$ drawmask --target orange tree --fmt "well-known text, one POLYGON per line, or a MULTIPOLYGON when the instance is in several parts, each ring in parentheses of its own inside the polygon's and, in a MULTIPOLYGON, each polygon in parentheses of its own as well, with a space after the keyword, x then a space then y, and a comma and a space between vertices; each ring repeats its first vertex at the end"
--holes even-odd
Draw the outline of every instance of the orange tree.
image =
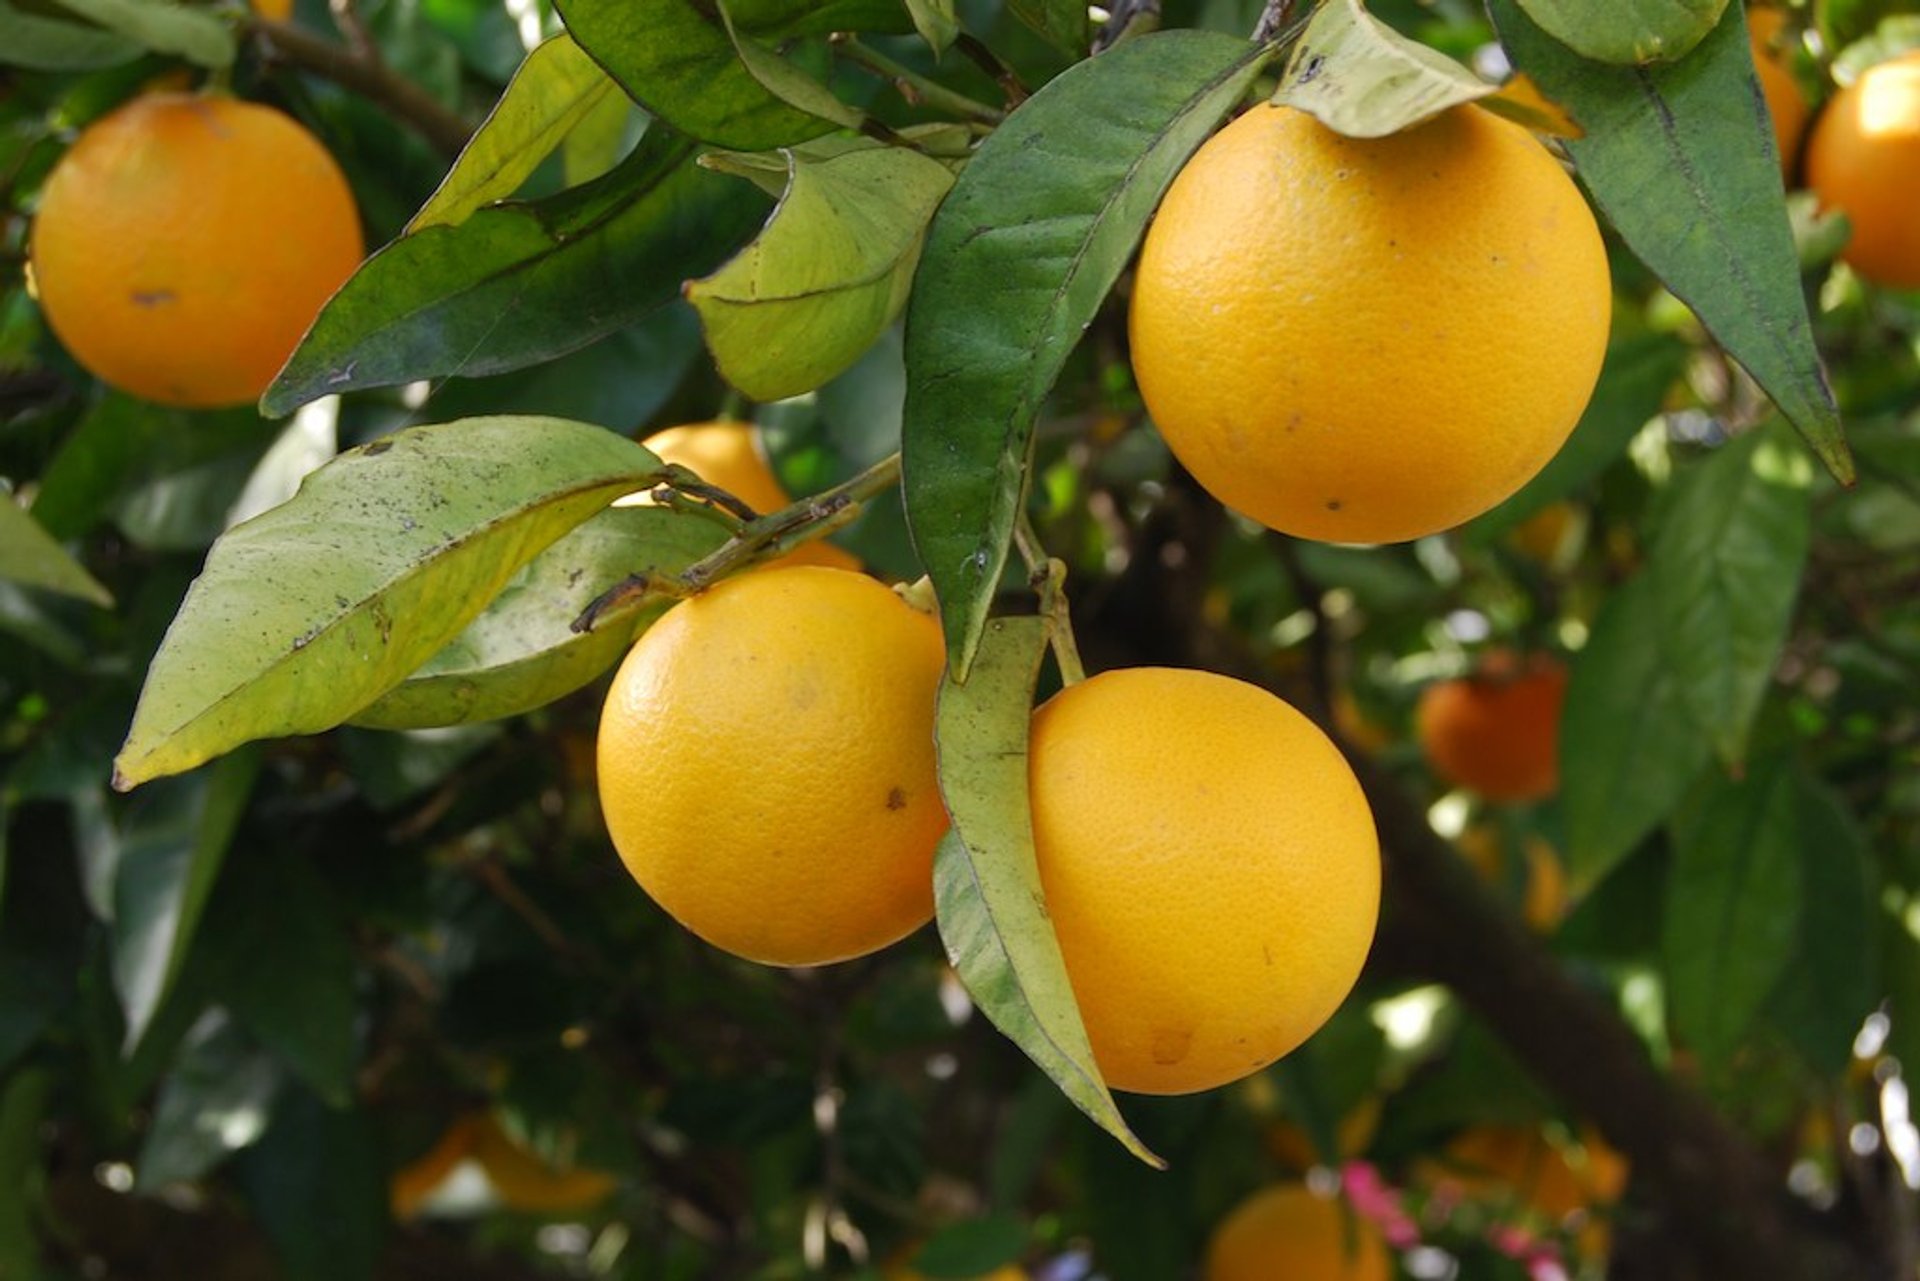
POLYGON ((1918 12, 1899 0, 1654 5, 1572 0, 1073 3, 1069 0, 596 0, 260 5, 62 0, 2 12, 8 252, 0 352, 0 1277, 1196 1277, 1314 1257, 1329 1275, 1910 1280, 1920 1156, 1903 1069, 1920 1059, 1920 314, 1918 12), (220 161, 242 114, 349 189, 371 255, 340 283, 359 240, 279 163, 220 161), (693 423, 733 461, 725 479, 637 444, 693 423), (1426 690, 1481 690, 1429 760, 1416 714, 1426 690), (1500 673, 1556 672, 1553 694, 1515 723, 1500 673), (1302 1209, 1253 1241, 1233 1211, 1259 1197, 1302 1209), (1516 794, 1468 783, 1458 757, 1528 776, 1516 794), (764 568, 800 549, 833 569, 764 568))

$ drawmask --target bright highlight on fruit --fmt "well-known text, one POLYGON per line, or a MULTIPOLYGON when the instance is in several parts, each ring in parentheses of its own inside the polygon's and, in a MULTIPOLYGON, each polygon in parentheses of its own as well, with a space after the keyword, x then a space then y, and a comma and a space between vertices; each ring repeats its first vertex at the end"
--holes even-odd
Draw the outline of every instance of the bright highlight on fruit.
POLYGON ((1173 183, 1143 244, 1131 310, 1132 363, 1150 413, 1179 461, 1221 502, 1276 530, 1307 538, 1360 543, 1399 542, 1453 527, 1495 506, 1537 473, 1563 444, 1588 402, 1601 368, 1611 309, 1607 258, 1593 215, 1557 160, 1525 130, 1476 108, 1456 108, 1413 130, 1380 139, 1351 140, 1292 108, 1259 105, 1202 146, 1173 183))
POLYGON ((1920 120, 1920 49, 1872 67, 1833 97, 1819 117, 1807 147, 1807 177, 1823 208, 1843 210, 1852 225, 1852 235, 1840 257, 1863 277, 1878 284, 1907 289, 1920 288, 1920 120))
POLYGON ((732 578, 673 608, 638 640, 615 677, 602 713, 597 754, 602 811, 615 846, 636 881, 668 912, 707 942, 748 959, 776 965, 817 965, 864 955, 899 939, 932 918, 932 853, 948 823, 935 777, 933 717, 945 652, 937 621, 870 578, 842 570, 803 566, 771 568, 732 578))
POLYGON ((1343 1208, 1340 1202, 1319 1196, 1302 1184, 1279 1184, 1260 1191, 1241 1203, 1216 1229, 1208 1247, 1205 1281, 1387 1281, 1393 1275, 1389 1255, 1379 1230, 1369 1221, 1343 1208))
POLYGON ((1567 684, 1567 669, 1557 660, 1543 654, 1524 659, 1504 651, 1484 657, 1476 674, 1465 678, 1439 682, 1423 691, 1416 709, 1416 733, 1430 766, 1441 779, 1494 802, 1515 803, 1542 799, 1558 790, 1559 728, 1567 684))
POLYGON ((51 326, 77 361, 108 384, 152 401, 189 408, 251 403, 265 390, 331 294, 354 272, 364 254, 360 223, 346 178, 320 143, 292 119, 270 108, 209 94, 155 93, 137 99, 87 128, 46 179, 32 232, 30 258, 38 299, 51 326))
POLYGON ((1113 1088, 1156 1095, 1194 1092, 1236 1081, 1287 1054, 1320 1027, 1352 989, 1371 945, 1379 903, 1380 861, 1371 810, 1348 764, 1316 726, 1280 699, 1249 684, 1207 672, 1138 667, 1107 672, 1063 690, 1034 714, 1028 772, 1037 856, 1049 910, 1098 1065, 1113 1088))

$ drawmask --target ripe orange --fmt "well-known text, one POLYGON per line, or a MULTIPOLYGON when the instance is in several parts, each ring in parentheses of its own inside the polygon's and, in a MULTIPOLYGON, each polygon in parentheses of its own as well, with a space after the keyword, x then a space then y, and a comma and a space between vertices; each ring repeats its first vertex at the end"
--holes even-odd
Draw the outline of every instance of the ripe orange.
MULTIPOLYGON (((1536 835, 1529 835, 1523 845, 1526 873, 1521 905, 1522 917, 1536 930, 1544 933, 1553 930, 1565 916, 1570 903, 1565 872, 1558 856, 1547 842, 1536 835)), ((1489 824, 1479 824, 1462 833, 1457 842, 1460 852, 1485 880, 1498 889, 1504 889, 1507 884, 1507 855, 1498 830, 1489 824)))
POLYGON ((438 1141, 422 1155, 399 1170, 392 1177, 389 1188, 392 1214, 396 1220, 403 1221, 416 1217, 425 1204, 440 1188, 459 1164, 472 1155, 481 1120, 476 1114, 456 1119, 438 1141))
POLYGON ((291 18, 294 6, 294 0, 249 0, 249 6, 256 15, 275 21, 287 21, 291 18))
POLYGON ((767 569, 729 579, 674 608, 640 638, 619 669, 602 711, 597 754, 602 809, 615 846, 639 884, 675 918, 709 943, 749 959, 779 965, 817 965, 865 954, 903 937, 932 917, 931 857, 947 823, 935 776, 932 716, 945 653, 938 623, 874 580, 842 570, 800 565, 767 569))
POLYGON ((249 403, 263 392, 329 297, 354 271, 364 253, 360 225, 347 181, 319 141, 278 110, 217 96, 158 92, 141 97, 88 127, 55 167, 43 188, 29 251, 37 295, 50 324, 76 360, 107 383, 150 400, 191 408, 249 403))
POLYGON ((1841 257, 1868 281, 1900 288, 1920 288, 1920 220, 1914 213, 1920 202, 1920 49, 1874 66, 1836 94, 1817 120, 1807 150, 1807 177, 1823 208, 1844 211, 1852 225, 1852 235, 1841 257))
POLYGON ((1228 125, 1197 152, 1174 181, 1144 242, 1130 313, 1133 365, 1150 413, 1178 459, 1220 501, 1273 528, 1302 537, 1348 542, 1398 542, 1458 525, 1511 495, 1559 450, 1589 400, 1604 354, 1612 302, 1605 251, 1591 211, 1552 155, 1523 129, 1476 108, 1456 108, 1410 131, 1377 140, 1349 140, 1297 110, 1262 104, 1228 125))
POLYGON ((562 1168, 520 1144, 490 1115, 476 1120, 471 1153, 481 1166, 492 1189, 506 1208, 534 1213, 555 1214, 581 1211, 592 1208, 613 1192, 618 1182, 613 1174, 584 1167, 562 1168))
POLYGON ((1333 1013, 1355 982, 1370 946, 1378 910, 1380 871, 1377 839, 1368 803, 1344 758, 1309 720, 1274 696, 1245 683, 1207 672, 1139 668, 1106 672, 1062 691, 1036 712, 1031 733, 1029 775, 1037 856, 1046 900, 1098 1064, 1112 1087, 1143 1093, 1186 1093, 1225 1084, 1267 1065, 1299 1045, 1333 1013))
MULTIPOLYGON (((776 511, 793 503, 763 453, 759 433, 752 424, 730 421, 713 421, 665 428, 641 442, 663 461, 687 467, 707 482, 742 500, 760 514, 776 511)), ((830 542, 816 538, 769 564, 811 564, 857 571, 864 568, 857 557, 830 542)))
POLYGON ((1785 25, 1786 14, 1778 9, 1754 8, 1747 15, 1752 56, 1757 77, 1768 109, 1783 173, 1790 179, 1794 171, 1800 140, 1809 115, 1809 103, 1778 50, 1778 38, 1785 25))
POLYGON ((1318 1196, 1302 1184, 1280 1184, 1268 1188, 1243 1201, 1216 1229, 1209 1245, 1205 1281, 1389 1281, 1393 1271, 1380 1232, 1370 1221, 1344 1211, 1338 1202, 1318 1196))
POLYGON ((1628 1175, 1627 1161, 1592 1132, 1576 1147, 1565 1151, 1534 1127, 1491 1124, 1466 1131, 1450 1142, 1441 1161, 1423 1171, 1424 1182, 1533 1220, 1548 1229, 1578 1228, 1583 1249, 1592 1254, 1604 1252, 1607 1236, 1604 1225, 1590 1219, 1616 1202, 1624 1191, 1628 1175))
POLYGON ((1416 709, 1416 732, 1429 764, 1442 779, 1496 802, 1521 802, 1542 799, 1558 789, 1559 728, 1568 672, 1559 661, 1543 655, 1526 662, 1509 653, 1497 652, 1488 656, 1474 676, 1435 683, 1422 693, 1416 709))

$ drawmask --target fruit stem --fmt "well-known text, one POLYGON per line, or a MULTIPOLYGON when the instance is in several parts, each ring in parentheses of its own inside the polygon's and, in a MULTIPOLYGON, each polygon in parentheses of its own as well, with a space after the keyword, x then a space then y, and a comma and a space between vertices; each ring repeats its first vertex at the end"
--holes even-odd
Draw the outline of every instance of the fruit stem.
MULTIPOLYGON (((628 576, 594 599, 570 625, 574 633, 587 633, 606 620, 627 617, 652 604, 688 598, 731 573, 781 555, 850 523, 859 513, 862 504, 898 483, 901 462, 897 451, 847 481, 773 512, 757 516, 742 505, 747 517, 729 541, 677 575, 640 573, 628 576)), ((698 485, 700 496, 738 503, 722 491, 698 485)), ((670 483, 685 492, 697 489, 675 478, 670 483)))
POLYGON ((1040 597, 1040 611, 1049 621, 1049 641, 1064 684, 1070 686, 1084 681, 1085 674, 1072 626, 1069 602, 1065 589, 1066 567, 1063 561, 1047 555, 1027 514, 1023 510, 1016 522, 1014 534, 1015 542, 1030 571, 1029 583, 1040 597))
POLYGON ((1004 119, 1004 113, 988 105, 929 79, 864 44, 851 34, 837 32, 831 41, 851 61, 891 81, 904 99, 915 106, 923 103, 973 121, 996 126, 1004 119))

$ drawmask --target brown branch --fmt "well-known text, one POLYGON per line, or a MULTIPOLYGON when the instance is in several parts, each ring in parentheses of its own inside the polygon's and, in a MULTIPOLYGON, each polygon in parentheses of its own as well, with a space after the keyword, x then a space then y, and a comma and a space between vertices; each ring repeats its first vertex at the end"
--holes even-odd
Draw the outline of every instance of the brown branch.
POLYGON ((472 135, 472 127, 418 85, 391 70, 375 57, 368 57, 291 24, 255 17, 250 20, 249 29, 259 40, 266 58, 328 79, 382 107, 440 151, 450 156, 458 154, 472 135))

